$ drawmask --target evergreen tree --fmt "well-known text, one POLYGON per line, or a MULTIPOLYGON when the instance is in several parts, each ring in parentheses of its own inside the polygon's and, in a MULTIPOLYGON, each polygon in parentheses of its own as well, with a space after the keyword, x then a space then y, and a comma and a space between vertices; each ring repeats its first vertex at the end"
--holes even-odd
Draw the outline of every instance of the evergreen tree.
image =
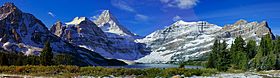
POLYGON ((230 52, 232 66, 236 69, 246 69, 247 67, 248 59, 245 46, 246 43, 245 42, 241 36, 237 36, 235 40, 231 47, 230 52))
POLYGON ((248 67, 248 58, 245 52, 243 51, 237 51, 237 56, 239 56, 235 58, 240 60, 238 61, 240 62, 236 62, 238 63, 234 65, 237 66, 234 68, 239 69, 246 70, 248 67))
POLYGON ((212 49, 208 58, 208 61, 206 67, 209 68, 216 68, 217 66, 217 59, 216 61, 217 57, 217 54, 219 50, 218 47, 219 49, 219 45, 220 43, 218 39, 216 39, 211 49, 212 49))
POLYGON ((0 65, 3 66, 7 66, 8 64, 8 59, 5 53, 0 53, 0 65))
POLYGON ((256 67, 259 70, 263 70, 274 69, 276 64, 276 56, 273 50, 272 40, 270 35, 265 35, 267 36, 262 37, 258 51, 255 57, 256 67))
POLYGON ((274 44, 274 50, 273 50, 276 55, 276 66, 275 66, 278 71, 280 68, 280 37, 278 35, 277 38, 274 44))
POLYGON ((249 40, 246 46, 246 49, 249 60, 250 59, 254 58, 257 53, 257 48, 256 41, 252 40, 249 40))
POLYGON ((220 50, 218 54, 218 64, 217 69, 220 71, 225 71, 229 68, 230 60, 230 54, 228 52, 227 48, 227 44, 224 40, 223 43, 219 45, 220 47, 219 48, 220 50))
POLYGON ((51 65, 54 63, 52 62, 53 56, 52 49, 50 45, 50 43, 48 40, 45 44, 45 45, 41 53, 40 57, 41 59, 40 58, 40 63, 43 65, 51 65))
POLYGON ((16 56, 16 61, 15 65, 19 66, 23 65, 23 59, 25 59, 24 56, 25 55, 21 52, 20 52, 16 55, 17 57, 16 56))
POLYGON ((74 65, 74 59, 76 59, 72 56, 67 54, 59 54, 55 56, 54 59, 56 65, 74 65))

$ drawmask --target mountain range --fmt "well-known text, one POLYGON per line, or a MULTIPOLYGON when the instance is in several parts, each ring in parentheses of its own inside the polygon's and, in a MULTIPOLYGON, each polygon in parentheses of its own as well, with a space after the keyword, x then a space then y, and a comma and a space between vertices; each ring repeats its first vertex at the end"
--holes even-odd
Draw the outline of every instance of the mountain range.
POLYGON ((205 21, 193 22, 185 22, 181 20, 180 20, 171 25, 165 29, 156 31, 145 37, 146 38, 135 40, 139 42, 147 44, 148 47, 150 47, 152 52, 148 55, 140 59, 136 60, 137 62, 148 63, 169 63, 180 62, 190 60, 194 60, 205 59, 209 53, 215 39, 220 39, 226 41, 229 46, 230 47, 236 37, 240 36, 246 40, 247 41, 251 39, 256 41, 258 43, 260 42, 261 38, 262 37, 267 34, 272 35, 270 36, 274 38, 274 36, 266 21, 260 22, 261 23, 255 22, 248 22, 245 20, 240 20, 233 24, 230 24, 223 27, 218 26, 214 24, 209 23, 205 21), (156 57, 158 58, 153 58, 156 57))
POLYGON ((158 30, 144 37, 137 35, 125 28, 109 10, 104 10, 96 20, 91 20, 86 17, 77 17, 69 22, 58 21, 49 29, 38 19, 31 14, 23 12, 12 3, 5 3, 0 9, 0 46, 7 51, 16 52, 21 52, 27 55, 40 55, 45 41, 50 41, 52 49, 55 54, 63 53, 75 56, 83 65, 112 65, 121 63, 121 61, 109 59, 117 59, 134 61, 144 63, 170 63, 191 60, 202 59, 206 58, 215 39, 219 38, 225 40, 230 45, 236 36, 241 36, 246 40, 252 39, 259 42, 261 37, 269 33, 274 39, 274 36, 266 21, 260 22, 248 22, 245 20, 240 20, 233 24, 226 25, 222 27, 205 21, 192 22, 178 21, 171 25, 161 30, 158 30))
POLYGON ((112 61, 103 57, 99 54, 97 53, 84 48, 79 47, 75 45, 72 45, 68 42, 53 34, 49 30, 42 22, 31 14, 22 12, 21 10, 16 7, 13 3, 5 3, 4 5, 0 7, 0 39, 0 46, 4 49, 11 52, 21 52, 25 54, 26 55, 39 55, 43 48, 46 41, 50 41, 52 49, 55 54, 66 54, 74 56, 76 59, 77 65, 85 66, 88 65, 113 65, 109 63, 112 62, 119 62, 117 61, 112 61))

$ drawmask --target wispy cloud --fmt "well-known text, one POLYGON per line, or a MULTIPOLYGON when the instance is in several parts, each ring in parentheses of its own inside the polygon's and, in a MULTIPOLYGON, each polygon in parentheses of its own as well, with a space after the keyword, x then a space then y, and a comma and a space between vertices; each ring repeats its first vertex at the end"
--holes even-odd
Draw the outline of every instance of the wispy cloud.
POLYGON ((141 14, 136 14, 135 16, 135 20, 141 21, 145 21, 149 19, 149 17, 145 15, 141 14))
POLYGON ((130 6, 134 3, 132 2, 133 3, 129 3, 129 1, 125 0, 112 0, 111 3, 113 6, 118 8, 122 10, 130 12, 135 13, 134 17, 135 19, 135 21, 146 21, 150 18, 149 17, 143 14, 137 12, 137 11, 134 7, 130 6))
POLYGON ((180 16, 176 15, 177 16, 173 17, 173 21, 177 21, 182 19, 180 16))
POLYGON ((112 0, 111 3, 112 5, 120 9, 131 12, 136 12, 134 8, 133 8, 126 2, 122 0, 112 0))
POLYGON ((200 1, 198 0, 160 0, 161 2, 169 7, 175 7, 181 9, 187 9, 192 8, 197 5, 197 3, 200 1))
POLYGON ((54 18, 55 18, 55 15, 51 12, 49 10, 48 15, 49 15, 54 18))

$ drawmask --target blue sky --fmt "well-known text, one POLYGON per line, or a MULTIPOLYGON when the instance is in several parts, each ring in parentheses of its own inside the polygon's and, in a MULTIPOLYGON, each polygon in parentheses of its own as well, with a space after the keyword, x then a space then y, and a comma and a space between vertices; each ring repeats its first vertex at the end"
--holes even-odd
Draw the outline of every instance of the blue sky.
POLYGON ((41 20, 49 27, 53 24, 58 20, 65 22, 71 21, 74 17, 79 16, 83 16, 88 17, 93 19, 97 16, 104 10, 110 10, 113 15, 118 18, 121 24, 131 31, 137 34, 144 36, 159 29, 162 29, 177 20, 192 21, 206 21, 222 26, 226 24, 231 24, 240 19, 244 19, 250 21, 258 21, 260 22, 264 20, 268 21, 270 27, 275 34, 280 34, 280 0, 1 0, 0 4, 4 4, 6 2, 12 2, 16 5, 23 11, 34 15, 41 20))

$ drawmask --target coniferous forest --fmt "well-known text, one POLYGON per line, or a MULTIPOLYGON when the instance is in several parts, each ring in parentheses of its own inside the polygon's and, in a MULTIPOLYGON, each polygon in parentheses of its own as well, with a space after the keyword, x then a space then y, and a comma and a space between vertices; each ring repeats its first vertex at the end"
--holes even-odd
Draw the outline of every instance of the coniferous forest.
POLYGON ((47 41, 42 51, 40 56, 33 55, 29 55, 27 56, 20 52, 16 53, 17 52, 11 52, 4 50, 0 50, 0 65, 3 66, 9 66, 13 65, 15 66, 32 65, 42 65, 46 66, 53 65, 74 65, 73 61, 74 59, 74 57, 70 55, 64 54, 58 54, 54 56, 52 50, 51 46, 50 48, 50 43, 47 41))
POLYGON ((237 69, 246 71, 253 70, 258 70, 256 71, 265 70, 279 70, 280 64, 280 38, 278 37, 274 41, 270 35, 265 35, 267 36, 262 37, 260 42, 258 45, 255 40, 250 40, 247 42, 240 36, 236 38, 230 47, 229 46, 226 42, 216 39, 212 48, 212 52, 210 53, 206 67, 211 68, 215 68, 219 70, 220 71, 226 71, 229 69, 237 69))

